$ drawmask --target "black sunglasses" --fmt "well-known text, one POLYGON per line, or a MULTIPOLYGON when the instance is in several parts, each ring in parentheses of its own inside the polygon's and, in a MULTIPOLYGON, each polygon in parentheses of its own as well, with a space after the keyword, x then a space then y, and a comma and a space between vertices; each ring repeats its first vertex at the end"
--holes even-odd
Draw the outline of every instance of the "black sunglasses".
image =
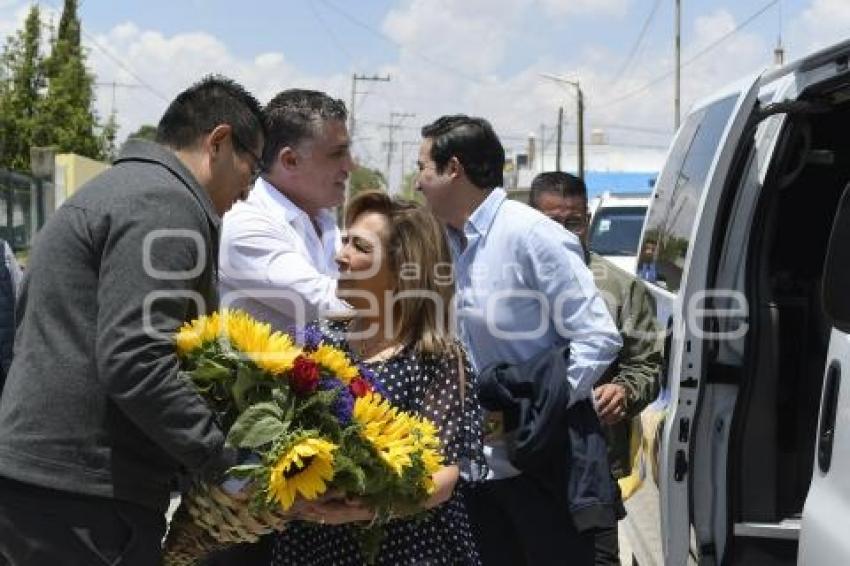
POLYGON ((571 232, 575 232, 579 231, 585 227, 585 221, 581 219, 571 218, 567 218, 563 223, 564 227, 571 232))
POLYGON ((253 158, 254 164, 251 175, 251 183, 252 185, 263 172, 265 168, 262 157, 258 155, 234 133, 232 131, 232 138, 239 151, 246 153, 253 158))

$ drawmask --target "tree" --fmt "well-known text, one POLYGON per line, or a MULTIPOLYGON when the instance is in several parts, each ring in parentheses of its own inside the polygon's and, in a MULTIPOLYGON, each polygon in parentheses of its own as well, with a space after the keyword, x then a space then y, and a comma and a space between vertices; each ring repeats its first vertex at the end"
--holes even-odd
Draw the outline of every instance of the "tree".
POLYGON ((128 140, 134 138, 147 139, 145 140, 155 141, 157 129, 157 127, 149 124, 145 124, 140 127, 136 132, 132 133, 128 136, 128 140))
POLYGON ((376 170, 357 165, 350 177, 350 196, 352 198, 360 192, 367 190, 385 190, 386 182, 382 173, 376 170))
POLYGON ((40 117, 38 112, 39 98, 45 86, 45 69, 40 47, 41 35, 41 20, 39 8, 34 5, 30 9, 22 29, 9 39, 0 56, 0 70, 5 78, 0 83, 0 167, 28 171, 30 167, 30 145, 44 145, 44 140, 39 138, 35 133, 39 128, 40 117))
POLYGON ((48 144, 57 146, 59 152, 72 152, 96 159, 103 159, 108 149, 104 142, 105 138, 96 132, 100 129, 97 116, 92 107, 93 99, 93 75, 89 73, 85 63, 85 55, 80 42, 80 24, 77 14, 77 0, 65 0, 58 30, 50 55, 45 62, 48 84, 46 95, 40 100, 39 111, 44 119, 35 133, 36 137, 45 139, 48 144))
POLYGON ((117 157, 117 150, 116 139, 119 125, 118 125, 116 113, 113 111, 103 128, 100 136, 100 140, 102 151, 102 157, 106 160, 110 162, 114 161, 117 157))
POLYGON ((418 176, 418 172, 414 171, 413 172, 406 174, 403 179, 400 194, 401 197, 413 201, 424 204, 425 200, 421 192, 416 190, 416 183, 418 176))

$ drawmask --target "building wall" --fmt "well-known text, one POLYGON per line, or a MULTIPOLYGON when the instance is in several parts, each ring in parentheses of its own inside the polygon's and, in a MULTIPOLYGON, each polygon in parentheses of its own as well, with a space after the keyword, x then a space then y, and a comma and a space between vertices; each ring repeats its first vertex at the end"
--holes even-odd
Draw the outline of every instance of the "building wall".
POLYGON ((55 192, 53 206, 46 204, 50 213, 57 208, 81 186, 100 173, 111 166, 107 163, 74 154, 56 154, 55 159, 55 169, 54 176, 55 192))

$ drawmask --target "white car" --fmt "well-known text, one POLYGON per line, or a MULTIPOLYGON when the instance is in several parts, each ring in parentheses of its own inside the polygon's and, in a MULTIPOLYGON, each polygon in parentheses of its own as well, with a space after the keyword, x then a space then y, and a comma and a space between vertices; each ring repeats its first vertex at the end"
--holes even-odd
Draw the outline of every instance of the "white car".
POLYGON ((590 250, 607 259, 628 273, 635 274, 638 248, 641 233, 650 199, 650 193, 616 193, 606 192, 592 199, 589 206, 592 217, 588 234, 588 246, 590 250))
POLYGON ((661 424, 644 432, 646 453, 639 460, 658 470, 657 489, 650 472, 626 504, 631 513, 623 523, 635 563, 642 565, 850 565, 850 383, 841 385, 850 369, 850 59, 850 39, 784 67, 749 77, 696 104, 682 122, 657 180, 642 236, 638 269, 657 301, 659 321, 668 330, 660 400, 650 407, 661 424), (647 513, 630 507, 641 503, 647 513))

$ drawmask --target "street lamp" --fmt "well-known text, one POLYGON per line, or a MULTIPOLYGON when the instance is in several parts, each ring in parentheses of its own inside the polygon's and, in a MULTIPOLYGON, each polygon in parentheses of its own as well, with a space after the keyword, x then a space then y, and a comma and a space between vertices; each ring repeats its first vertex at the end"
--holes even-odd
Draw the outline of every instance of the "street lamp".
POLYGON ((578 162, 577 175, 579 178, 584 179, 584 110, 583 93, 578 80, 572 80, 548 73, 540 73, 541 77, 569 85, 575 88, 577 92, 577 142, 578 146, 577 157, 578 162))

